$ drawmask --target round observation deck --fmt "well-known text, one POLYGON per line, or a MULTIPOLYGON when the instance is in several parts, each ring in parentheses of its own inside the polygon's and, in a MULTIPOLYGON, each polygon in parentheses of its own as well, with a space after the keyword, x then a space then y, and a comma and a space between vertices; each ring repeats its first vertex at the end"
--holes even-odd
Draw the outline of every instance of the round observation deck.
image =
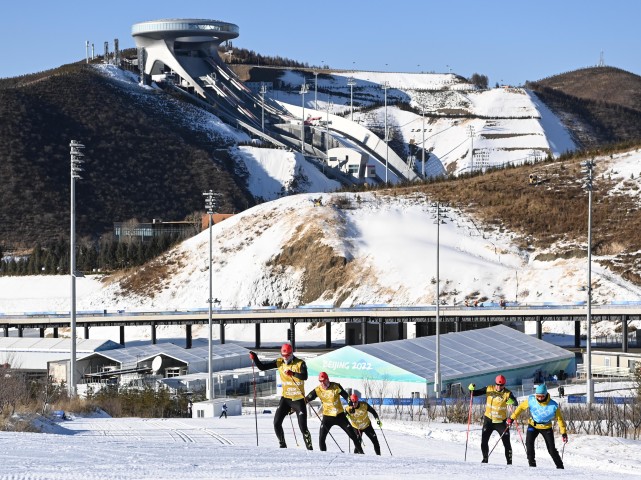
POLYGON ((239 27, 234 24, 215 20, 199 19, 164 19, 137 23, 132 26, 132 37, 144 37, 157 40, 174 40, 184 42, 199 42, 208 41, 204 37, 208 37, 212 40, 216 40, 220 43, 233 39, 239 36, 239 27))

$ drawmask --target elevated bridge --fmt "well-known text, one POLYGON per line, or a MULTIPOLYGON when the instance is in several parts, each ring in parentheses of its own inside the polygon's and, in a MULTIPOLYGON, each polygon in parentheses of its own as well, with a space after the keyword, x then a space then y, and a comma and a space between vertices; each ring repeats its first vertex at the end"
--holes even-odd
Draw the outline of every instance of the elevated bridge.
MULTIPOLYGON (((307 307, 289 309, 259 308, 233 310, 225 309, 214 309, 211 321, 219 326, 221 343, 225 343, 225 325, 255 323, 255 346, 259 349, 261 342, 260 336, 262 324, 282 323, 289 324, 292 345, 296 342, 296 323, 324 323, 326 331, 326 347, 331 348, 331 324, 337 322, 346 323, 347 344, 371 343, 403 338, 406 323, 415 323, 417 337, 435 334, 437 312, 435 306, 401 306, 397 307, 373 305, 353 308, 307 307)), ((575 321, 574 346, 580 347, 580 327, 587 317, 587 306, 580 305, 508 306, 504 308, 492 305, 481 307, 444 306, 439 308, 440 333, 445 333, 489 326, 501 323, 520 325, 528 321, 536 322, 536 333, 538 338, 542 338, 542 321, 575 321)), ((209 308, 188 310, 162 311, 77 311, 76 316, 76 326, 84 329, 84 337, 89 339, 89 329, 93 326, 120 326, 120 344, 125 344, 125 326, 150 326, 152 343, 156 343, 156 327, 162 325, 184 325, 187 349, 192 345, 192 325, 209 324, 209 308)), ((18 336, 22 336, 25 328, 40 329, 40 336, 44 338, 46 329, 53 329, 53 336, 57 337, 58 329, 70 326, 70 312, 27 312, 0 314, 0 326, 6 337, 11 329, 17 329, 18 336)), ((621 322, 623 351, 628 352, 629 321, 641 320, 641 302, 631 302, 625 305, 594 305, 591 312, 592 322, 609 321, 621 322)), ((641 343, 638 333, 636 343, 641 343)))

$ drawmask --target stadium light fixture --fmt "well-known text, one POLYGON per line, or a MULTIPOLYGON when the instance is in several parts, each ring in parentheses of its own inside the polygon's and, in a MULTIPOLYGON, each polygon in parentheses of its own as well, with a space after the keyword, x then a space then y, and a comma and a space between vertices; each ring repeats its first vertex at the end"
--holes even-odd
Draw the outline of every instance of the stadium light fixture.
POLYGON ((261 97, 261 105, 262 109, 261 124, 262 132, 264 132, 264 115, 265 99, 265 95, 267 92, 267 86, 263 83, 261 83, 260 91, 261 97))
POLYGON ((350 114, 351 112, 350 120, 353 121, 353 88, 356 83, 355 84, 355 80, 353 77, 349 77, 347 81, 347 85, 350 87, 350 114))
MULTIPOLYGON (((213 272, 212 245, 212 235, 213 215, 217 206, 218 200, 221 195, 210 190, 204 193, 206 210, 209 216, 209 261, 208 265, 209 273, 209 295, 208 302, 209 306, 208 325, 208 369, 207 396, 208 400, 214 400, 213 375, 213 366, 212 362, 213 352, 212 342, 213 330, 213 272)), ((221 328, 224 328, 224 326, 221 321, 221 328)))
POLYGON ((389 82, 385 81, 380 88, 384 89, 384 103, 385 107, 384 114, 384 138, 386 145, 386 152, 385 173, 385 183, 388 184, 388 168, 389 146, 388 130, 387 113, 387 91, 389 88, 389 82))
POLYGON ((70 145, 70 160, 71 165, 70 174, 70 262, 69 266, 70 278, 70 293, 71 297, 70 306, 70 334, 71 338, 70 357, 70 366, 68 390, 70 398, 76 395, 76 387, 77 383, 76 374, 76 276, 78 276, 76 270, 75 217, 75 179, 81 179, 80 174, 84 156, 82 152, 84 145, 72 139, 70 145))
POLYGON ((586 339, 586 349, 587 359, 586 372, 587 404, 590 405, 594 402, 594 387, 592 375, 591 340, 591 311, 592 297, 591 274, 591 256, 592 234, 592 203, 593 181, 593 171, 596 164, 593 159, 581 163, 582 172, 585 176, 585 183, 583 187, 588 193, 588 226, 587 249, 587 296, 586 339))
POLYGON ((437 230, 436 279, 436 321, 435 326, 436 332, 436 366, 434 382, 434 388, 436 399, 440 398, 441 394, 441 364, 440 341, 440 224, 446 224, 447 214, 447 204, 443 204, 437 202, 432 205, 437 230))
POLYGON ((305 150, 305 142, 304 138, 305 130, 305 95, 308 91, 308 86, 305 82, 301 86, 300 93, 302 97, 302 109, 301 132, 301 152, 304 156, 305 150))

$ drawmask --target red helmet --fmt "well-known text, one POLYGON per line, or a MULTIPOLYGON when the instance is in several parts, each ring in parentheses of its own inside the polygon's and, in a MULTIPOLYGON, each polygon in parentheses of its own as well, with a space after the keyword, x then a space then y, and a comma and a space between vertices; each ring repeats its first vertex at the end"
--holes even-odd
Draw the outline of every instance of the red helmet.
POLYGON ((319 376, 318 378, 319 382, 324 383, 330 380, 329 379, 327 372, 320 372, 319 376))
POLYGON ((506 378, 502 375, 497 375, 495 381, 496 385, 505 385, 506 383, 506 378))
POLYGON ((352 394, 350 397, 350 401, 353 403, 358 403, 359 401, 359 399, 357 395, 356 394, 352 394))
POLYGON ((291 344, 287 343, 286 343, 281 346, 281 355, 283 356, 287 356, 292 355, 293 351, 291 344))

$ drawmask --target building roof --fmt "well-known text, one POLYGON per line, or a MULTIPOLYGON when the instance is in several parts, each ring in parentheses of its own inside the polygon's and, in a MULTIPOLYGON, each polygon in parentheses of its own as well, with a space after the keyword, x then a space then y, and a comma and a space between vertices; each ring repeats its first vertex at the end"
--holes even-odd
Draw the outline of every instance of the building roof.
MULTIPOLYGON (((0 337, 0 352, 4 351, 65 352, 70 352, 71 342, 71 338, 51 338, 29 337, 0 337)), ((90 352, 121 348, 123 346, 110 340, 102 339, 77 339, 76 344, 76 352, 90 352)))
MULTIPOLYGON (((440 335, 441 379, 445 381, 475 375, 480 375, 505 370, 527 367, 555 360, 573 358, 574 354, 562 348, 503 325, 440 335)), ((413 339, 401 340, 365 345, 351 346, 355 349, 379 358, 393 365, 413 373, 429 381, 433 381, 436 368, 436 335, 413 339)))
MULTIPOLYGON (((158 343, 160 344, 128 347, 116 350, 104 351, 100 352, 100 355, 120 364, 122 368, 135 367, 139 362, 151 359, 158 355, 162 355, 173 358, 186 364, 191 364, 201 362, 208 359, 208 347, 195 347, 191 349, 186 349, 171 343, 158 343)), ((227 358, 240 355, 247 356, 247 349, 235 344, 218 344, 213 346, 212 351, 212 360, 227 358)))
MULTIPOLYGON (((48 361, 70 359, 71 338, 10 337, 0 337, 0 361, 10 363, 15 368, 25 370, 46 370, 48 361)), ((110 340, 100 339, 76 339, 76 352, 79 357, 89 354, 122 348, 122 345, 110 340)))
MULTIPOLYGON (((440 335, 440 371, 443 384, 461 383, 465 381, 492 381, 494 375, 500 372, 508 378, 508 383, 521 381, 524 375, 532 376, 537 370, 546 371, 573 368, 574 354, 559 347, 522 333, 504 325, 440 335)), ((436 371, 436 335, 418 338, 363 345, 347 346, 312 359, 307 362, 309 372, 312 376, 323 370, 338 378, 358 380, 367 379, 426 384, 433 384, 436 371)))

